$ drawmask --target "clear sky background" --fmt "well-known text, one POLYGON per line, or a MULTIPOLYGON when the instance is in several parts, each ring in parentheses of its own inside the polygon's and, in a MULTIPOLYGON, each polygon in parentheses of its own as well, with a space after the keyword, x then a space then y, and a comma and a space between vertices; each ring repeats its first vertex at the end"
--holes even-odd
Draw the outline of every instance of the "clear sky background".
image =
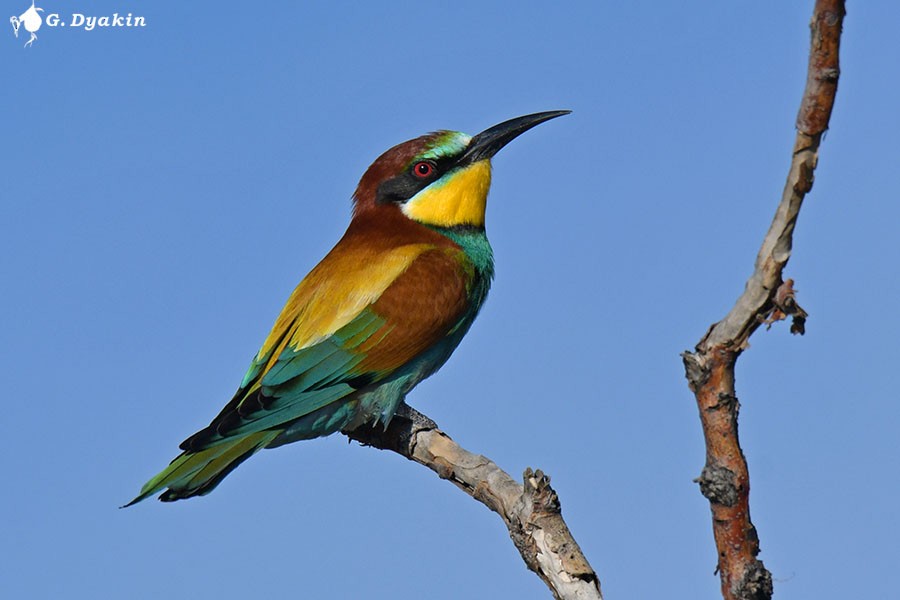
MULTIPOLYGON (((0 27, 2 146, 0 153, 0 350, 5 379, 0 434, 0 596, 11 598, 549 598, 545 585, 525 568, 498 517, 419 465, 336 436, 259 453, 204 499, 117 509, 176 454, 178 442, 209 422, 229 398, 292 288, 340 237, 349 219, 350 195, 365 169, 385 148, 437 128, 477 132, 505 119, 541 110, 572 109, 574 113, 528 132, 497 155, 487 217, 498 272, 485 310, 449 363, 408 398, 466 448, 487 455, 516 477, 529 465, 550 473, 570 526, 611 598, 717 598, 719 586, 708 504, 692 481, 705 463, 700 426, 679 356, 730 308, 743 287, 784 185, 805 74, 812 2, 290 2, 244 3, 45 0, 44 12, 145 15, 146 29, 41 29, 31 49, 14 37, 6 15, 24 13, 29 0, 3 0, 0 27)), ((785 323, 757 333, 738 365, 741 440, 750 465, 752 515, 779 598, 893 598, 900 516, 898 371, 900 218, 898 2, 851 1, 845 27, 839 95, 812 191, 801 212, 788 271, 810 316, 805 337, 791 336, 785 323)))

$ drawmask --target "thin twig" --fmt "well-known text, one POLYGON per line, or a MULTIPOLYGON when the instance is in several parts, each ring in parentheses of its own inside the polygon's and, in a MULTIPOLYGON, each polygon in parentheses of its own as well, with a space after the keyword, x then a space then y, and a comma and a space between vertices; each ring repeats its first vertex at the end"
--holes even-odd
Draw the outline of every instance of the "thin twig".
POLYGON ((749 476, 746 461, 738 442, 738 420, 739 404, 735 394, 734 375, 736 359, 748 345, 748 339, 760 325, 791 316, 793 320, 791 331, 802 334, 807 313, 797 304, 792 280, 783 281, 782 275, 791 253, 793 232, 803 199, 812 186, 821 138, 827 128, 834 103, 839 73, 838 52, 844 14, 844 0, 816 0, 811 25, 811 42, 807 82, 797 120, 797 131, 789 173, 781 201, 757 257, 754 271, 744 291, 726 317, 711 327, 697 345, 694 352, 686 352, 682 355, 689 384, 697 399, 706 445, 706 464, 698 480, 702 493, 710 501, 723 598, 730 600, 769 599, 772 595, 772 576, 759 559, 759 539, 749 513, 749 476))
POLYGON ((559 500, 549 483, 549 478, 540 471, 525 470, 523 485, 517 482, 486 457, 468 452, 457 444, 430 419, 407 405, 403 403, 387 429, 363 427, 345 434, 349 437, 369 446, 392 451, 427 467, 500 515, 507 527, 511 538, 527 566, 543 580, 558 600, 602 600, 599 580, 587 561, 562 518, 559 500))

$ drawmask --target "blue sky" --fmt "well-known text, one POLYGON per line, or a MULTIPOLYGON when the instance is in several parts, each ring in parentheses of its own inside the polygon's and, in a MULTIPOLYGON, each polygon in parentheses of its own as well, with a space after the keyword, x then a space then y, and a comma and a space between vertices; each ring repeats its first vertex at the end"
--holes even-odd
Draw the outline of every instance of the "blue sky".
MULTIPOLYGON (((344 232, 355 183, 371 161, 391 145, 437 128, 477 132, 504 119, 541 110, 572 109, 574 114, 531 130, 497 155, 487 219, 498 271, 488 304, 451 361, 408 398, 466 448, 487 455, 515 476, 530 466, 548 471, 562 500, 564 515, 611 598, 716 598, 718 587, 708 505, 692 482, 705 462, 700 426, 679 358, 740 294, 783 187, 805 73, 812 2, 661 2, 241 3, 46 0, 43 14, 145 15, 145 29, 42 28, 31 48, 0 26, 0 108, 4 117, 0 202, 6 226, 0 240, 0 351, 6 374, 4 418, 0 422, 1 587, 10 598, 236 598, 278 596, 345 598, 548 598, 548 591, 522 564, 499 518, 420 466, 336 436, 260 453, 232 474, 213 494, 200 500, 117 509, 176 454, 178 442, 207 423, 231 395, 289 292, 344 232)), ((752 515, 778 596, 800 598, 891 597, 896 555, 900 406, 897 402, 900 185, 897 144, 900 3, 875 0, 851 3, 843 40, 841 88, 811 194, 801 212, 788 271, 810 316, 805 337, 792 337, 784 324, 756 333, 738 365, 742 444, 750 465, 752 515)), ((22 14, 28 2, 3 0, 4 14, 22 14)))

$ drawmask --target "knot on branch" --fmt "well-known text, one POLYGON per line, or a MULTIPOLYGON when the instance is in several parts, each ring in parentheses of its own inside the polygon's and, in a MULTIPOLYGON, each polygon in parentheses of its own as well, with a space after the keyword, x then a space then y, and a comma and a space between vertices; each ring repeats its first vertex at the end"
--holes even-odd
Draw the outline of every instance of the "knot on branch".
MULTIPOLYGON (((797 176, 792 186, 793 192, 799 196, 803 196, 812 190, 815 179, 814 172, 817 162, 817 153, 809 147, 798 149, 798 153, 805 151, 812 152, 810 159, 810 163, 802 162, 798 165, 797 176)), ((780 257, 782 262, 786 263, 789 256, 789 251, 788 255, 780 257)), ((793 229, 785 232, 790 234, 789 239, 792 235, 793 229)))
POLYGON ((821 70, 817 75, 817 79, 820 81, 836 83, 838 81, 840 73, 840 69, 836 67, 831 68, 826 68, 821 70))
POLYGON ((685 375, 688 381, 690 389, 696 393, 708 380, 710 375, 710 371, 705 361, 696 352, 684 351, 681 355, 685 370, 685 375))
POLYGON ((523 477, 524 487, 524 497, 530 500, 531 508, 531 516, 529 520, 533 520, 536 516, 542 516, 550 514, 559 514, 561 509, 558 496, 550 485, 550 477, 540 470, 534 471, 530 468, 526 468, 523 477))
POLYGON ((765 567, 761 560, 753 560, 748 566, 739 580, 735 582, 734 597, 743 600, 770 600, 773 595, 773 583, 771 574, 765 567))
POLYGON ((698 478, 693 481, 699 484, 701 493, 712 503, 716 503, 724 506, 731 507, 737 504, 740 498, 737 486, 735 473, 726 467, 710 465, 706 465, 698 478))
POLYGON ((732 418, 735 420, 735 430, 737 426, 736 422, 740 409, 740 403, 735 395, 725 392, 719 392, 717 395, 717 403, 706 407, 705 411, 712 411, 724 409, 733 414, 732 418))
POLYGON ((780 285, 776 290, 772 301, 774 306, 768 317, 763 321, 769 330, 772 324, 778 321, 786 319, 788 316, 792 316, 792 323, 790 329, 790 333, 802 335, 805 333, 805 324, 808 314, 796 301, 796 295, 797 291, 794 287, 794 280, 789 278, 780 285))

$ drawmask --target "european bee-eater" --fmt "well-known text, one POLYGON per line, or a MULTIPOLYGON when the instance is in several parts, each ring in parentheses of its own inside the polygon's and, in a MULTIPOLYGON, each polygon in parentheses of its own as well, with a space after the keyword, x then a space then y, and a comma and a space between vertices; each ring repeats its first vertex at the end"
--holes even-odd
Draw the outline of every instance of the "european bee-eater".
POLYGON ((353 429, 365 424, 386 426, 409 390, 444 364, 468 330, 486 298, 494 270, 492 252, 485 233, 485 207, 491 180, 491 158, 508 142, 534 126, 570 111, 550 111, 519 117, 487 129, 474 137, 452 131, 438 131, 394 146, 379 157, 363 175, 354 194, 353 217, 343 238, 296 287, 242 380, 235 395, 209 425, 181 443, 182 453, 147 483, 129 506, 165 488, 159 500, 172 501, 210 493, 229 473, 258 450, 353 429))

